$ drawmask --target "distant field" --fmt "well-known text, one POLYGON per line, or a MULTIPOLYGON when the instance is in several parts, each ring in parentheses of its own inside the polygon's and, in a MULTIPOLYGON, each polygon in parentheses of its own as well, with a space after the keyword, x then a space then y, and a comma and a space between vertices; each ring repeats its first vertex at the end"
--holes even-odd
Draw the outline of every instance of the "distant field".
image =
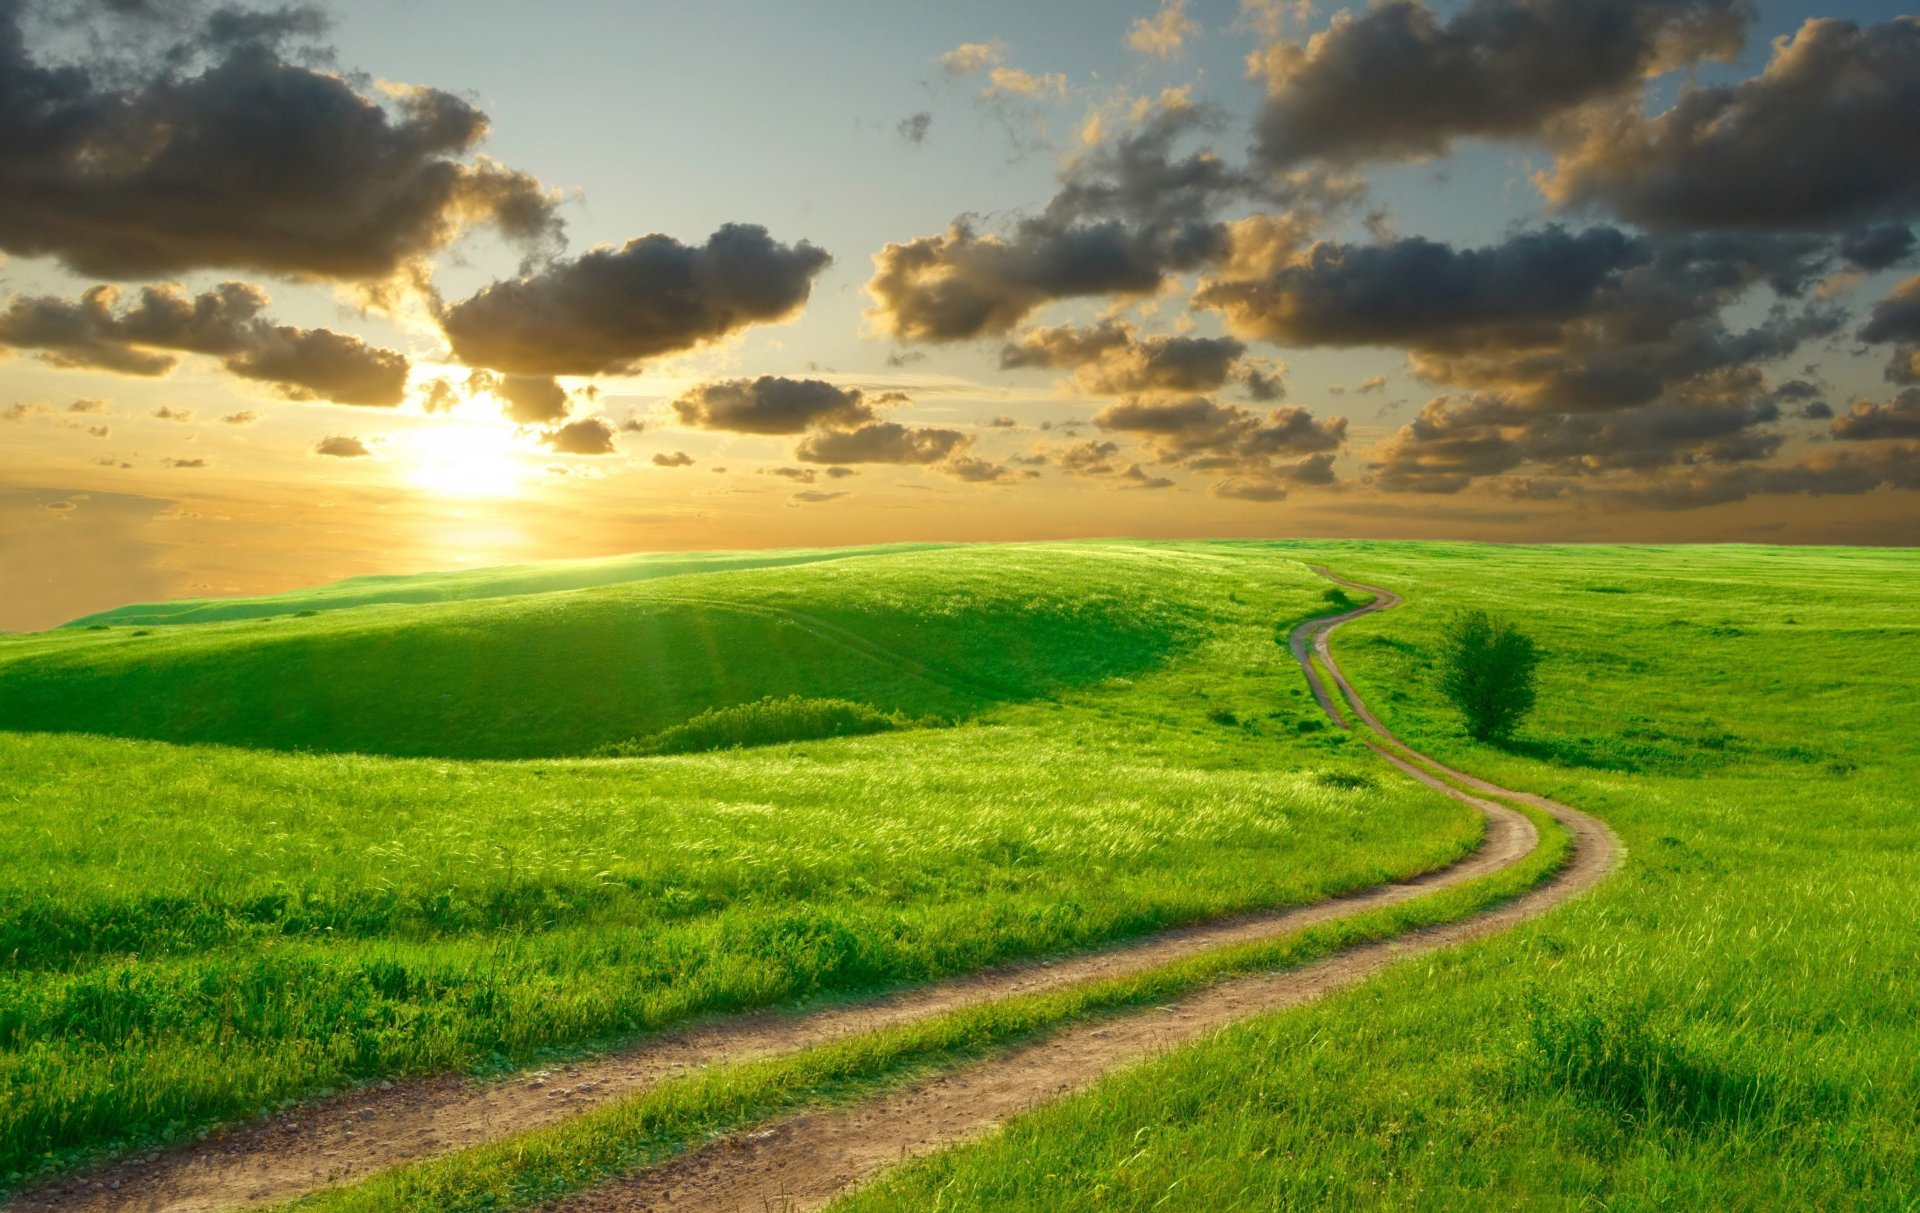
POLYGON ((1912 908, 1920 903, 1920 551, 1750 549, 1498 548, 1473 545, 1324 544, 1289 550, 1407 596, 1407 607, 1353 624, 1334 641, 1336 655, 1389 725, 1418 748, 1513 787, 1532 788, 1603 815, 1627 841, 1626 867, 1594 892, 1531 926, 1387 976, 1313 1008, 1250 1023, 1025 1117, 992 1141, 921 1162, 834 1207, 856 1213, 886 1210, 1653 1209, 1914 1209, 1920 1197, 1920 961, 1912 908), (1539 713, 1509 749, 1473 744, 1435 697, 1433 661, 1439 625, 1461 607, 1487 607, 1515 618, 1549 653, 1539 713))
POLYGON ((597 559, 554 561, 424 574, 369 576, 267 596, 190 599, 126 606, 76 619, 68 627, 197 623, 256 619, 379 604, 451 602, 583 589, 706 572, 787 567, 860 555, 933 550, 945 545, 902 544, 868 548, 809 549, 727 552, 645 553, 597 559))
POLYGON ((168 1139, 370 1077, 519 1065, 717 1011, 841 995, 1135 935, 1167 924, 1310 900, 1444 864, 1474 845, 1480 822, 1460 807, 1383 770, 1354 743, 1321 728, 1276 628, 1324 609, 1324 585, 1285 549, 1256 545, 1101 544, 890 551, 472 602, 344 607, 305 617, 51 633, 0 640, 0 790, 9 824, 0 841, 0 1178, 104 1149, 168 1139), (682 724, 707 711, 785 694, 852 699, 921 723, 903 731, 710 753, 612 760, 558 757, 682 724))

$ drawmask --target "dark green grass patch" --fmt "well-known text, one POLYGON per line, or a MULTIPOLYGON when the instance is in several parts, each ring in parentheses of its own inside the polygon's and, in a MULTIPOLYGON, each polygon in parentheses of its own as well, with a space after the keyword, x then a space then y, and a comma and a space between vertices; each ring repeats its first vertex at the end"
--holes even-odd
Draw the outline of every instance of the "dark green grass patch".
POLYGON ((898 713, 884 713, 868 705, 845 700, 788 696, 764 699, 731 707, 710 709, 684 723, 644 737, 602 748, 600 756, 625 757, 691 753, 890 732, 914 723, 898 713))

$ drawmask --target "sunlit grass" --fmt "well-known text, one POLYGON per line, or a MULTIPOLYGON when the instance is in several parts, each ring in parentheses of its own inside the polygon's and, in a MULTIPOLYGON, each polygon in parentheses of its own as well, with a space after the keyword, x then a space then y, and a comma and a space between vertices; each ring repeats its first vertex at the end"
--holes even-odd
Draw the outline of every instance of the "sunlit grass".
POLYGON ((602 686, 626 678, 655 719, 686 720, 733 683, 674 674, 676 633, 649 632, 643 620, 669 598, 688 620, 742 618, 741 603, 850 634, 830 664, 751 632, 712 659, 754 688, 783 680, 884 705, 882 694, 948 696, 970 710, 957 726, 672 757, 503 763, 298 753, 49 734, 0 734, 0 787, 11 825, 0 839, 0 1107, 0 1176, 121 1143, 163 1140, 369 1077, 505 1067, 622 1039, 708 1013, 881 988, 1238 911, 1305 902, 1447 862, 1479 837, 1475 815, 1403 780, 1326 778, 1378 770, 1344 738, 1297 728, 1314 714, 1271 623, 1312 609, 1321 587, 1301 566, 1250 549, 1073 547, 893 555, 472 605, 500 629, 563 654, 568 636, 617 638, 577 665, 522 664, 520 682, 427 681, 418 622, 453 618, 476 661, 499 632, 447 607, 367 607, 292 619, 0 642, 0 695, 31 660, 29 685, 79 718, 140 720, 190 735, 242 715, 203 715, 205 693, 252 705, 298 703, 296 670, 258 657, 330 645, 356 687, 400 688, 449 709, 417 717, 390 705, 341 698, 312 728, 357 729, 349 709, 391 726, 393 745, 466 718, 480 732, 509 707, 570 748, 594 739, 602 686), (165 672, 204 661, 214 673, 169 695, 165 672))
POLYGON ((1920 902, 1920 735, 1912 727, 1913 686, 1920 683, 1920 553, 1765 549, 1548 549, 1352 544, 1299 546, 1347 576, 1405 593, 1407 607, 1348 626, 1333 642, 1343 666, 1396 732, 1450 764, 1597 811, 1625 837, 1626 866, 1596 891, 1517 932, 1397 970, 1321 1005, 1253 1022, 1023 1118, 994 1140, 919 1163, 836 1208, 1025 1211, 1542 1208, 1913 1209, 1920 1157, 1920 962, 1910 908, 1920 902), (1539 711, 1509 750, 1474 744, 1438 697, 1432 667, 1440 626, 1454 610, 1476 606, 1514 617, 1548 651, 1539 711))

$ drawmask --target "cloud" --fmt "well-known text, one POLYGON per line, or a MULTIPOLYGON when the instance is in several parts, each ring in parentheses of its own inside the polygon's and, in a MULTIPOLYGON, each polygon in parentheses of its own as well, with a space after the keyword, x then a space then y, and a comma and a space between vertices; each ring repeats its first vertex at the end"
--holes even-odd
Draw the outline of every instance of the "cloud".
POLYGON ((887 463, 921 465, 938 463, 969 447, 973 438, 957 430, 927 427, 911 428, 892 422, 871 422, 853 430, 820 432, 808 435, 795 446, 794 456, 803 462, 829 464, 887 463))
POLYGON ((602 419, 595 416, 560 426, 541 435, 540 441, 558 454, 581 456, 615 455, 614 428, 602 419))
POLYGON ((1384 375, 1376 375, 1365 378, 1355 390, 1359 394, 1369 394, 1383 391, 1388 383, 1388 377, 1384 375))
POLYGON ((1007 429, 1018 428, 1019 423, 1014 417, 1003 415, 998 415, 982 423, 982 428, 1007 429))
POLYGON ((978 43, 964 43, 937 57, 936 61, 947 74, 956 77, 962 77, 974 74, 986 68, 1003 62, 1007 48, 1005 43, 998 40, 978 43))
POLYGON ((1161 7, 1153 17, 1138 17, 1129 28, 1125 43, 1134 50, 1166 61, 1175 57, 1189 39, 1198 37, 1202 32, 1199 23, 1186 14, 1186 0, 1163 0, 1161 7))
POLYGON ((1440 156, 1464 137, 1521 138, 1537 135, 1550 119, 1576 106, 1634 91, 1650 76, 1705 59, 1730 59, 1740 51, 1753 9, 1745 0, 1471 0, 1445 21, 1420 0, 1382 0, 1301 43, 1277 39, 1255 55, 1251 64, 1269 90, 1256 122, 1256 157, 1271 167, 1292 167, 1315 159, 1336 162, 1440 156))
POLYGON ((1207 469, 1251 466, 1264 467, 1272 458, 1336 450, 1346 442, 1347 420, 1341 416, 1319 421, 1306 409, 1288 405, 1272 410, 1264 417, 1239 405, 1225 405, 1202 395, 1175 400, 1132 399, 1108 406, 1094 416, 1095 424, 1105 431, 1124 433, 1148 439, 1153 445, 1157 462, 1207 469))
POLYGON ((204 458, 164 458, 160 461, 163 466, 181 469, 198 469, 210 466, 210 461, 204 458))
POLYGON ((1063 99, 1067 90, 1067 78, 1061 73, 1034 74, 1015 67, 999 66, 990 69, 988 86, 982 90, 981 97, 987 100, 1010 97, 1016 97, 1028 100, 1063 99))
POLYGON ((697 247, 657 234, 634 239, 621 248, 600 247, 574 259, 554 261, 535 274, 492 284, 468 299, 446 307, 440 321, 457 357, 470 365, 529 375, 600 375, 628 373, 646 359, 712 343, 753 324, 786 320, 806 305, 814 279, 832 260, 826 252, 804 241, 792 246, 776 243, 761 226, 728 223, 697 247))
POLYGON ((469 393, 489 392, 501 401, 503 414, 517 425, 530 427, 548 425, 562 420, 570 410, 572 402, 568 391, 552 377, 539 375, 497 375, 487 371, 475 371, 469 375, 467 386, 469 393))
POLYGON ((1734 85, 1687 84, 1670 107, 1651 119, 1635 108, 1602 108, 1570 121, 1560 133, 1556 165, 1537 184, 1561 207, 1604 206, 1627 220, 1654 229, 1762 228, 1827 230, 1879 219, 1905 219, 1920 209, 1920 158, 1912 154, 1913 115, 1920 112, 1920 17, 1904 16, 1867 28, 1847 20, 1810 18, 1794 35, 1776 42, 1771 60, 1761 75, 1734 85))
POLYGON ((835 491, 826 491, 809 489, 799 491, 790 495, 788 502, 790 506, 828 502, 848 496, 848 492, 843 490, 835 491))
POLYGON ((1755 463, 1775 455, 1785 440, 1778 431, 1761 428, 1780 420, 1779 406, 1767 400, 1675 401, 1608 413, 1566 413, 1537 409, 1503 394, 1490 392, 1466 396, 1442 395, 1426 403, 1418 417, 1380 445, 1369 468, 1373 484, 1387 492, 1458 493, 1476 480, 1534 464, 1559 477, 1576 478, 1650 472, 1677 466, 1704 466, 1755 463))
POLYGON ((1862 400, 1854 403, 1848 413, 1832 419, 1831 430, 1835 438, 1846 440, 1867 440, 1893 438, 1911 439, 1920 437, 1920 388, 1907 388, 1885 404, 1862 400))
POLYGON ((1294 346, 1358 346, 1440 342, 1455 334, 1515 329, 1524 332, 1581 315, 1592 308, 1602 288, 1624 268, 1646 261, 1649 252, 1631 237, 1610 227, 1575 233, 1549 226, 1484 248, 1460 249, 1416 236, 1380 245, 1315 244, 1302 256, 1261 277, 1211 279, 1195 294, 1195 306, 1221 311, 1234 333, 1294 346))
POLYGON ((966 483, 1007 483, 1034 478, 1039 474, 1030 470, 1017 470, 1002 464, 971 456, 959 456, 944 464, 940 470, 966 483))
POLYGON ((1840 257, 1856 268, 1868 272, 1883 270, 1908 259, 1916 250, 1916 237, 1911 228, 1904 223, 1888 223, 1857 229, 1844 235, 1839 246, 1840 257))
POLYGON ((244 426, 251 425, 259 420, 260 414, 252 410, 243 410, 220 417, 220 421, 224 424, 235 426, 244 426))
POLYGON ((684 452, 676 451, 669 453, 655 453, 651 458, 651 462, 656 466, 666 468, 688 467, 693 465, 696 461, 684 452))
POLYGON ((1416 238, 1369 246, 1316 244, 1254 277, 1209 279, 1196 294, 1197 304, 1221 310, 1235 333, 1297 346, 1397 346, 1407 350, 1413 374, 1434 384, 1500 396, 1537 411, 1581 413, 1666 404, 1734 402, 1766 396, 1763 368, 1810 341, 1838 333, 1845 315, 1829 302, 1799 300, 1834 254, 1828 241, 1808 235, 1724 232, 1647 239, 1604 227, 1577 233, 1552 226, 1474 250, 1416 238), (1720 314, 1765 286, 1777 296, 1760 323, 1739 331, 1728 329, 1720 314))
POLYGON ((81 398, 73 401, 68 405, 66 411, 73 414, 111 415, 112 411, 107 401, 94 398, 81 398))
POLYGON ((1900 283, 1887 298, 1876 303, 1867 322, 1858 332, 1859 339, 1870 344, 1897 343, 1897 349, 1886 367, 1886 378, 1897 383, 1920 382, 1920 275, 1900 283))
POLYGON ((1116 474, 1115 478, 1122 488, 1149 490, 1173 488, 1176 482, 1169 478, 1148 473, 1136 462, 1116 474))
POLYGON ((173 372, 184 353, 217 357, 231 375, 268 384, 284 398, 391 407, 402 401, 410 365, 404 355, 328 329, 304 329, 275 324, 261 315, 270 300, 257 286, 228 281, 193 297, 172 283, 145 287, 124 307, 122 291, 110 285, 93 286, 73 302, 56 298, 14 296, 0 315, 0 345, 31 349, 44 361, 63 368, 102 370, 152 378, 173 372))
POLYGON ((928 136, 933 119, 931 112, 921 111, 900 120, 896 127, 896 132, 903 141, 916 145, 924 144, 928 136))
POLYGON ((358 458, 371 456, 371 451, 360 438, 352 436, 329 436, 317 443, 313 450, 314 455, 342 458, 358 458))
MULTIPOLYGON (((23 25, 24 4, 10 0, 0 10, 0 179, 13 184, 0 192, 0 249, 18 256, 55 258, 76 273, 113 279, 148 278, 203 269, 239 268, 294 277, 345 280, 385 279, 476 226, 490 226, 530 247, 553 247, 561 233, 553 197, 535 179, 475 154, 489 127, 485 114, 451 94, 428 88, 393 86, 368 94, 350 74, 310 69, 282 59, 279 44, 303 31, 296 8, 256 14, 226 6, 181 42, 116 62, 104 57, 80 67, 41 63, 23 25)), ((149 6, 120 3, 93 8, 120 26, 149 6)))
POLYGON ((1092 394, 1119 395, 1159 392, 1191 393, 1217 391, 1235 376, 1237 364, 1247 350, 1244 343, 1232 337, 1208 338, 1182 336, 1141 338, 1132 326, 1114 320, 1083 328, 1067 326, 1029 331, 1001 350, 1000 364, 1003 369, 1030 367, 1073 369, 1075 384, 1092 394))
POLYGON ((1041 214, 1017 221, 1005 234, 980 232, 968 217, 959 217, 944 233, 886 245, 874 258, 875 272, 866 287, 876 304, 868 314, 881 331, 902 341, 942 343, 1006 334, 1041 305, 1065 299, 1152 294, 1172 275, 1198 269, 1229 256, 1233 230, 1214 215, 1232 202, 1327 207, 1342 204, 1351 193, 1318 177, 1281 180, 1233 167, 1205 150, 1180 155, 1175 147, 1182 138, 1218 125, 1219 116, 1172 90, 1143 108, 1133 128, 1075 158, 1061 172, 1060 187, 1041 214))
POLYGON ((1802 495, 1817 496, 1856 495, 1887 487, 1909 490, 1920 489, 1920 445, 1907 444, 1870 451, 1822 451, 1793 464, 1711 467, 1616 488, 1605 494, 1610 504, 1623 507, 1663 510, 1686 510, 1736 502, 1760 495, 1802 495))
POLYGON ((756 434, 798 434, 817 427, 851 428, 877 419, 871 403, 859 388, 840 388, 821 380, 764 376, 751 380, 740 379, 701 384, 673 402, 672 408, 683 424, 697 428, 756 434))
POLYGON ((192 421, 195 416, 195 410, 188 408, 176 408, 164 405, 156 408, 152 411, 151 416, 157 419, 178 423, 186 423, 192 421))
POLYGON ((225 360, 224 366, 236 376, 269 384, 281 395, 297 401, 330 401, 338 404, 393 407, 404 401, 409 368, 408 358, 398 352, 372 347, 359 338, 324 329, 301 329, 285 326, 259 326, 245 350, 225 360))

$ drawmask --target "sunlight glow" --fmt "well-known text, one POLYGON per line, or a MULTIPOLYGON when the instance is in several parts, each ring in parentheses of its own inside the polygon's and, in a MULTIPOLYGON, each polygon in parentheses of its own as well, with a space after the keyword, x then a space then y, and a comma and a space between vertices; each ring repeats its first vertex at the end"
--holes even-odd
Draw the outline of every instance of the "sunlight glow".
POLYGON ((529 471, 518 452, 515 431, 506 425, 471 422, 446 423, 414 434, 409 445, 407 479, 418 488, 449 497, 469 498, 517 496, 523 492, 529 471))

